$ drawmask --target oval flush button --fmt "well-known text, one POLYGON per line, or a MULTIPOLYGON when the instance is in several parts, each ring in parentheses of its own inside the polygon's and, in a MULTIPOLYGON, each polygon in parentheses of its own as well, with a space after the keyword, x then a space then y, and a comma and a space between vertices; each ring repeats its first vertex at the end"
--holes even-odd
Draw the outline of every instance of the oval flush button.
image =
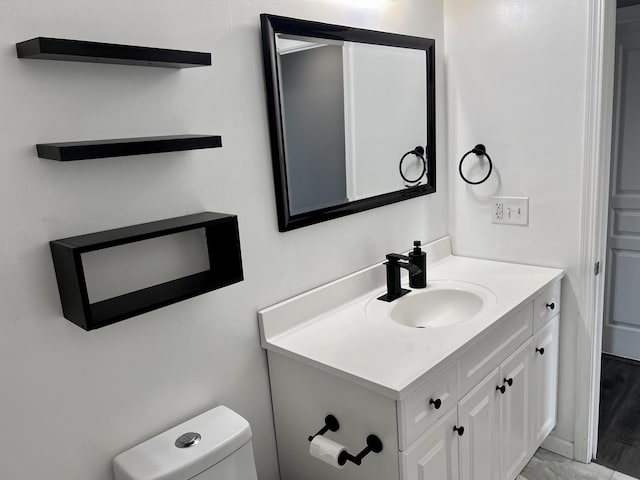
POLYGON ((193 446, 200 442, 201 437, 200 433, 190 432, 182 435, 175 441, 175 446, 179 448, 188 448, 193 446))

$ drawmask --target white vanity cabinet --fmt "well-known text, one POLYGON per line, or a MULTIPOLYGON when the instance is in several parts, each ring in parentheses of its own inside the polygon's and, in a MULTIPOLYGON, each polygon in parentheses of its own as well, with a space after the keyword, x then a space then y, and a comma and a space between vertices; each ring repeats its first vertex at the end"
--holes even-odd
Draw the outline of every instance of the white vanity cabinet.
MULTIPOLYGON (((560 302, 560 274, 527 295, 527 300, 518 304, 470 341, 429 369, 409 388, 396 392, 374 388, 363 379, 341 375, 309 355, 304 363, 283 347, 285 340, 280 340, 279 350, 268 349, 268 357, 281 480, 463 480, 514 480, 555 425, 558 371, 558 345, 560 302), (326 433, 326 437, 345 446, 354 455, 363 449, 366 436, 375 433, 383 442, 383 452, 367 454, 359 467, 349 462, 340 470, 310 456, 307 437, 317 432, 328 414, 334 415, 340 423, 339 431, 326 433)), ((378 354, 389 371, 402 367, 394 356, 386 356, 382 348, 378 354)), ((407 342, 406 349, 417 349, 419 345, 407 342)), ((306 336, 307 342, 315 342, 313 336, 306 336)))
MULTIPOLYGON (((450 452, 457 449, 448 445, 458 439, 459 465, 459 477, 453 476, 456 470, 450 469, 452 475, 435 478, 459 478, 463 480, 513 480, 526 464, 534 450, 530 433, 532 429, 530 407, 534 402, 530 393, 536 386, 533 380, 531 364, 532 360, 531 347, 534 341, 530 339, 493 371, 459 402, 456 408, 449 413, 447 428, 442 428, 439 424, 427 433, 406 451, 400 454, 405 471, 414 474, 427 463, 434 463, 433 454, 435 445, 442 449, 447 445, 450 452)), ((402 479, 409 480, 422 478, 405 475, 402 479)), ((446 465, 439 461, 438 465, 446 465)))
MULTIPOLYGON (((423 470, 426 465, 438 465, 436 471, 440 473, 433 478, 471 480, 514 480, 556 424, 556 413, 558 366, 559 297, 554 304, 554 317, 541 322, 542 328, 521 345, 456 404, 458 408, 453 408, 442 420, 404 451, 400 452, 403 480, 430 478, 423 470), (458 451, 459 468, 452 468, 444 460, 449 458, 448 453, 458 451), (460 428, 464 429, 460 436, 460 428)), ((495 357, 496 348, 491 348, 496 342, 492 338, 465 353, 473 358, 477 355, 476 348, 485 349, 487 356, 478 359, 477 366, 486 365, 485 360, 495 357)), ((514 315, 515 325, 511 325, 511 332, 518 332, 517 324, 523 317, 531 319, 532 310, 529 305, 514 315)))

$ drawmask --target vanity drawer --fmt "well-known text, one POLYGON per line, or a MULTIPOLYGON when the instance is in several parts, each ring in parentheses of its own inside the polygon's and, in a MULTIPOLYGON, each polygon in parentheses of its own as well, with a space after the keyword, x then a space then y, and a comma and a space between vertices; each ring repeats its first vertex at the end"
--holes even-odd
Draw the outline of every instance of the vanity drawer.
POLYGON ((421 388, 399 403, 398 413, 399 421, 399 447, 401 452, 429 428, 451 408, 456 405, 460 397, 459 384, 459 362, 455 361, 442 372, 432 379, 427 381, 421 388))
POLYGON ((538 296, 534 299, 534 322, 533 326, 535 332, 547 323, 560 312, 561 292, 561 282, 558 280, 548 287, 538 296))
POLYGON ((464 352, 460 359, 461 374, 460 379, 460 392, 462 396, 466 394, 521 345, 533 334, 533 302, 531 302, 493 328, 487 336, 464 352))

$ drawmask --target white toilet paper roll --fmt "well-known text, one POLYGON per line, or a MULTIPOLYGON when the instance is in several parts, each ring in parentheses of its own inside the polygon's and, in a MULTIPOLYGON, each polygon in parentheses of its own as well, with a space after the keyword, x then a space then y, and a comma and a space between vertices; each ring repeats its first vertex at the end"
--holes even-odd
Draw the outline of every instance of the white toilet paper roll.
POLYGON ((340 444, 320 435, 316 436, 310 443, 309 451, 310 455, 329 464, 338 469, 344 468, 344 465, 338 465, 338 458, 341 452, 345 451, 345 447, 340 444))

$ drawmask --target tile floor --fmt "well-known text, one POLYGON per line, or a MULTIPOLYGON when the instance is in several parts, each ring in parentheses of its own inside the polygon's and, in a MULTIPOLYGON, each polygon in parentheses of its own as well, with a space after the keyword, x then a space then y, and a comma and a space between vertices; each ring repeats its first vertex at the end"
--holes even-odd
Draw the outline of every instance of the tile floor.
POLYGON ((539 449, 529 463, 521 473, 517 480, 636 480, 634 478, 612 470, 604 466, 593 463, 588 465, 572 461, 564 457, 555 454, 543 449, 539 449))

